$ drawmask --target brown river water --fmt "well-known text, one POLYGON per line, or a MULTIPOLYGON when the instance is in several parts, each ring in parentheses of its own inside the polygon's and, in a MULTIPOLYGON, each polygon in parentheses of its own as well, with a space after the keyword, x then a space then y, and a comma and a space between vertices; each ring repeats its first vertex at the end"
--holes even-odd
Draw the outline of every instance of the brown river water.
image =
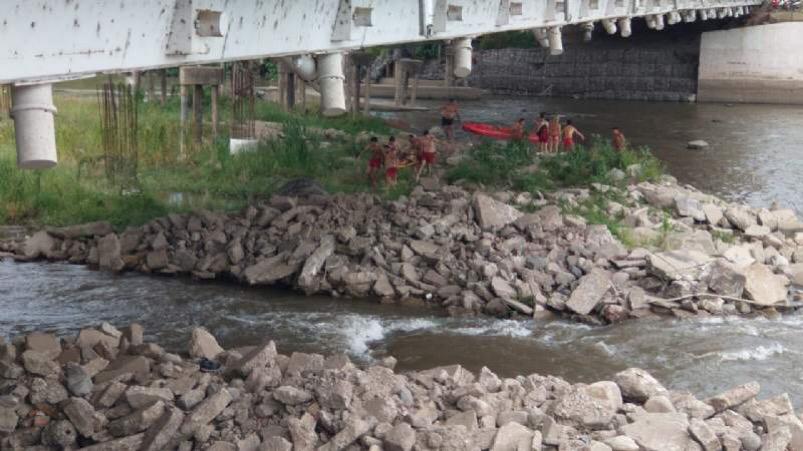
MULTIPOLYGON (((148 336, 173 350, 183 350, 193 325, 206 326, 228 347, 255 343, 267 337, 276 340, 282 351, 345 352, 364 364, 388 354, 398 357, 400 370, 459 363, 475 371, 484 365, 504 376, 534 372, 559 375, 571 381, 594 381, 609 378, 616 372, 631 366, 646 368, 672 389, 687 389, 703 397, 751 380, 761 381, 764 395, 788 392, 797 407, 803 406, 803 312, 772 320, 760 318, 711 318, 695 320, 637 320, 611 327, 593 327, 561 321, 538 323, 479 318, 450 318, 425 307, 383 305, 373 301, 307 297, 288 291, 131 274, 114 276, 71 265, 0 261, 0 335, 15 335, 34 330, 51 330, 64 334, 105 321, 119 326, 138 321, 145 326, 148 336)), ((729 199, 765 206, 774 200, 803 212, 803 201, 797 192, 803 169, 803 107, 743 106, 494 98, 462 105, 463 119, 508 124, 520 116, 531 118, 540 111, 560 112, 572 117, 582 132, 608 135, 611 126, 619 125, 634 145, 648 145, 665 161, 670 172, 682 181, 729 199), (702 151, 685 150, 687 140, 705 139, 712 147, 702 151)), ((437 112, 395 114, 416 127, 429 126, 437 120, 437 112)))

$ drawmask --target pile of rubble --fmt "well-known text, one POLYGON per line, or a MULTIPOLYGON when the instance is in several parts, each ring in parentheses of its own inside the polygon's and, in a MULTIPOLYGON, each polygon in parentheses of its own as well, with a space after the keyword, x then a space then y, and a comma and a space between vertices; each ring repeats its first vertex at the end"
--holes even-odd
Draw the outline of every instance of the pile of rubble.
POLYGON ((143 329, 135 324, 120 330, 105 323, 97 329, 84 329, 75 337, 58 338, 48 333, 34 333, 0 344, 0 448, 35 450, 80 449, 96 451, 150 450, 281 451, 299 450, 442 451, 484 450, 501 451, 559 450, 596 451, 679 450, 778 451, 803 449, 803 427, 786 394, 759 401, 759 385, 753 381, 702 401, 689 393, 669 390, 643 370, 632 368, 616 374, 610 381, 574 385, 555 377, 534 375, 500 378, 485 367, 476 376, 458 365, 402 374, 393 372, 394 358, 387 358, 379 365, 359 369, 345 355, 279 354, 272 340, 251 348, 224 350, 210 333, 200 328, 191 332, 186 358, 167 352, 156 344, 143 342, 143 329), (215 373, 200 371, 205 358, 222 364, 215 373))
POLYGON ((114 271, 131 270, 162 274, 188 274, 201 279, 228 278, 252 285, 281 284, 309 293, 399 300, 417 298, 440 304, 453 315, 482 313, 497 316, 549 317, 557 314, 597 324, 658 314, 679 316, 762 312, 769 315, 793 306, 790 282, 803 283, 803 225, 791 210, 754 209, 725 202, 665 178, 661 184, 643 183, 622 188, 595 184, 589 189, 563 190, 535 199, 528 193, 471 193, 457 186, 440 186, 437 180, 427 179, 408 197, 385 203, 372 194, 328 195, 317 193, 301 197, 274 196, 267 202, 249 207, 237 215, 205 211, 170 215, 118 234, 105 222, 43 230, 24 240, 3 242, 0 247, 22 260, 43 258, 87 264, 114 271), (620 219, 630 249, 613 236, 605 225, 588 224, 582 217, 565 213, 592 196, 607 196, 606 215, 620 219))

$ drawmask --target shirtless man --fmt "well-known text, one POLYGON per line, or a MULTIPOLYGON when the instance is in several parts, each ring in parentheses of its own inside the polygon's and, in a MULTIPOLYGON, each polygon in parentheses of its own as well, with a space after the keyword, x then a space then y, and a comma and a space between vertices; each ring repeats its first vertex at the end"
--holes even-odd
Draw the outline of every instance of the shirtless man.
POLYGON ((434 137, 428 133, 430 131, 424 131, 422 137, 418 138, 420 152, 419 165, 418 171, 416 175, 416 181, 418 181, 424 169, 426 168, 429 175, 431 172, 431 167, 434 165, 436 157, 436 141, 434 137))
POLYGON ((383 151, 382 147, 379 143, 377 137, 372 137, 367 147, 370 154, 367 171, 367 174, 371 181, 372 187, 376 187, 376 176, 382 165, 383 161, 383 151))
POLYGON ((449 141, 454 140, 454 135, 453 126, 455 119, 459 119, 459 109, 455 99, 449 99, 448 103, 440 108, 441 118, 441 125, 449 141))
POLYGON ((514 141, 523 141, 525 138, 525 131, 524 127, 525 123, 525 119, 521 118, 514 123, 511 129, 511 136, 514 141))
POLYGON ((564 151, 568 152, 573 150, 575 144, 574 139, 575 136, 579 136, 581 140, 585 140, 584 135, 578 130, 574 126, 572 120, 567 120, 566 125, 563 129, 562 133, 563 137, 563 145, 564 151))
POLYGON ((615 151, 621 151, 625 149, 627 144, 626 143, 626 138, 618 127, 613 127, 612 132, 612 145, 615 151))
POLYGON ((385 179, 387 187, 396 186, 399 162, 397 148, 395 144, 395 138, 391 137, 391 140, 385 149, 384 157, 385 173, 385 179))
POLYGON ((549 138, 548 152, 553 153, 557 153, 559 147, 561 135, 561 130, 560 117, 556 114, 550 121, 548 126, 549 138))
POLYGON ((546 117, 544 112, 541 112, 538 119, 535 122, 534 126, 534 130, 537 136, 539 141, 538 146, 540 152, 546 152, 548 147, 549 139, 549 123, 546 117))

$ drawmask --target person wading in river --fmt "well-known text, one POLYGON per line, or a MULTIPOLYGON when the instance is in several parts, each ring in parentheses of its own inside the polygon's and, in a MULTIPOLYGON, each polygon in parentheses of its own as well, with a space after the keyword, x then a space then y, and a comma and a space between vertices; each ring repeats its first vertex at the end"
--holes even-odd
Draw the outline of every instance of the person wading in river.
POLYGON ((556 114, 550 121, 548 129, 549 133, 548 153, 557 153, 560 143, 561 135, 561 131, 560 116, 556 114))
POLYGON ((578 130, 574 126, 572 120, 567 120, 566 125, 563 129, 562 133, 563 135, 563 147, 564 151, 569 152, 573 150, 575 144, 574 137, 578 135, 581 140, 585 140, 584 135, 578 130))
POLYGON ((548 150, 549 136, 549 123, 544 112, 541 112, 538 119, 535 122, 534 130, 537 136, 539 141, 538 146, 539 151, 543 153, 548 150))
POLYGON ((617 151, 621 151, 625 149, 627 145, 626 139, 624 135, 618 127, 612 127, 612 144, 613 148, 617 151))
POLYGON ((377 137, 372 137, 367 147, 367 149, 370 154, 367 171, 367 175, 371 181, 372 187, 375 188, 376 184, 377 174, 381 168, 384 156, 382 147, 379 143, 377 137))
POLYGON ((431 169, 435 162, 436 156, 436 140, 428 131, 424 131, 422 137, 418 139, 420 152, 419 157, 419 165, 416 177, 417 182, 426 167, 427 174, 431 174, 431 169))
POLYGON ((441 125, 449 141, 454 140, 454 132, 453 127, 455 119, 459 119, 459 107, 454 99, 449 99, 448 103, 440 108, 441 118, 441 125))

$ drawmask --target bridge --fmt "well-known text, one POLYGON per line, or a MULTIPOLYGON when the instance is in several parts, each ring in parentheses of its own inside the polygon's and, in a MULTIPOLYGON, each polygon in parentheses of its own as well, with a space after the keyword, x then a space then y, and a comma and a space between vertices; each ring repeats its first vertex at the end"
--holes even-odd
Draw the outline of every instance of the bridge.
MULTIPOLYGON (((342 65, 343 53, 371 47, 435 41, 449 41, 454 49, 452 75, 461 78, 469 75, 472 67, 472 38, 491 33, 531 29, 540 43, 554 55, 563 53, 562 26, 580 25, 589 39, 596 27, 624 37, 630 36, 632 19, 645 20, 648 27, 659 31, 675 23, 719 19, 746 14, 761 0, 305 0, 141 0, 134 2, 104 0, 13 0, 5 2, 0 19, 0 84, 13 84, 12 97, 19 155, 35 168, 40 155, 56 155, 53 127, 52 83, 102 73, 130 72, 180 66, 288 56, 292 68, 301 78, 319 82, 323 111, 335 114, 345 111, 344 76, 342 65)), ((51 161, 43 157, 43 167, 51 161)))

